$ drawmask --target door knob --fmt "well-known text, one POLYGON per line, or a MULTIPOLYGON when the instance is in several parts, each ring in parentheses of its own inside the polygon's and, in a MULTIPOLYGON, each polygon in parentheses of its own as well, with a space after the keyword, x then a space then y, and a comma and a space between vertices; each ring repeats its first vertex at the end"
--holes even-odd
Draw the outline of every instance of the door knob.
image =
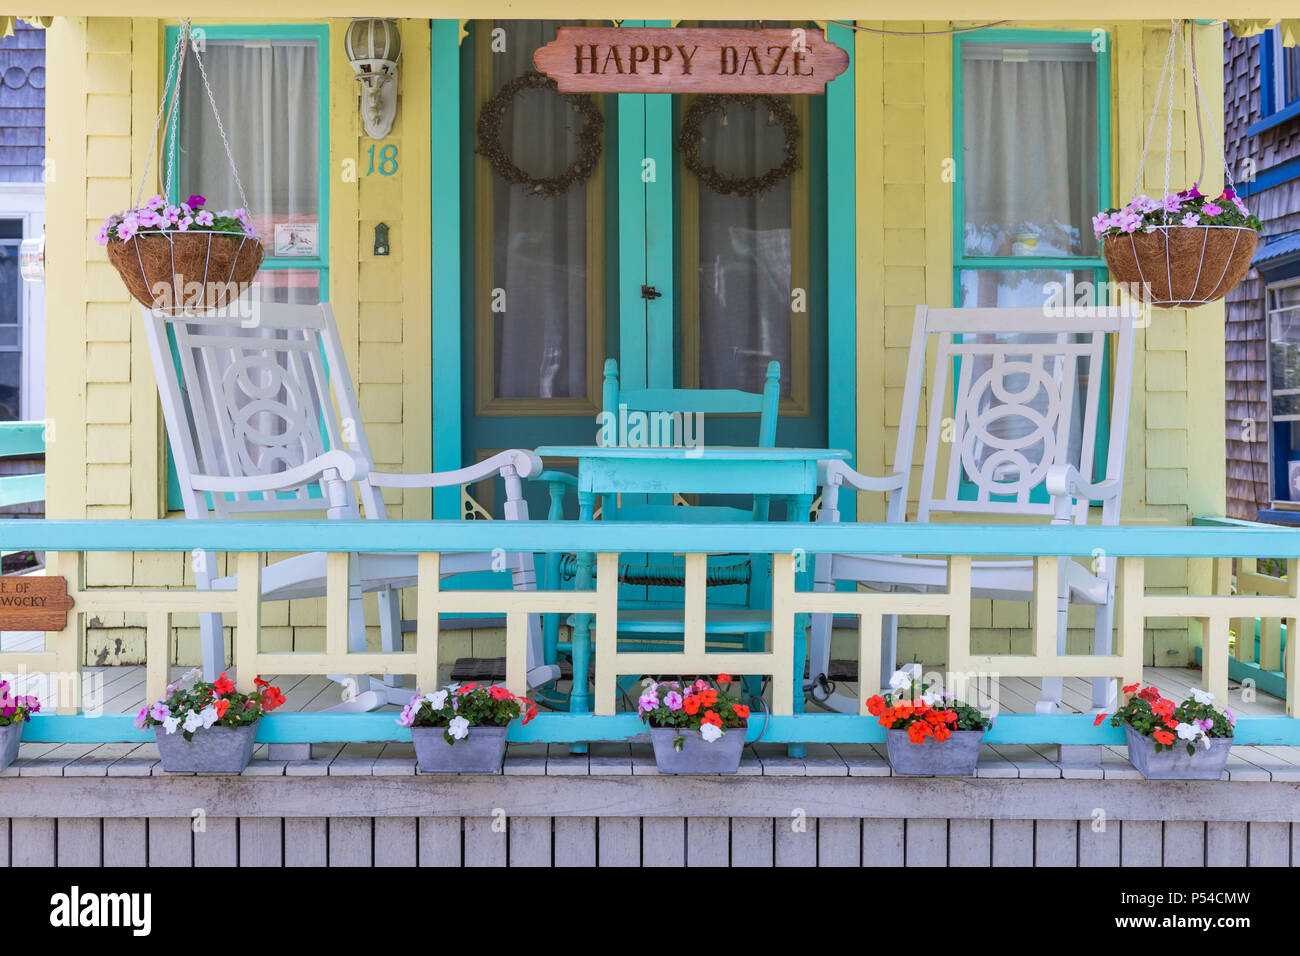
POLYGON ((652 286, 647 285, 641 285, 641 298, 648 300, 654 300, 661 297, 663 295, 652 286))

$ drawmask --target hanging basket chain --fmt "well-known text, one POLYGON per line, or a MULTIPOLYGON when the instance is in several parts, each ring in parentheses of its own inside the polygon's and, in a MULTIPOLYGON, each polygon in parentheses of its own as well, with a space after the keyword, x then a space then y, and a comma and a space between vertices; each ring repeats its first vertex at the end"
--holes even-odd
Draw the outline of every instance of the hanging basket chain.
POLYGON ((1172 34, 1167 48, 1159 82, 1152 106, 1152 110, 1143 144, 1132 192, 1132 198, 1136 199, 1139 193, 1143 178, 1143 174, 1160 102, 1167 79, 1170 85, 1170 98, 1172 103, 1172 74, 1171 63, 1174 51, 1174 39, 1172 34))
POLYGON ((227 156, 240 198, 242 207, 251 215, 251 210, 244 191, 230 145, 206 73, 202 60, 196 48, 194 54, 195 62, 198 67, 217 127, 227 156))
POLYGON ((1168 196, 1171 177, 1173 101, 1178 55, 1181 51, 1184 66, 1191 73, 1194 101, 1192 108, 1196 118, 1200 145, 1200 173, 1196 182, 1201 182, 1205 174, 1205 126, 1208 121, 1213 145, 1220 155, 1227 185, 1234 188, 1235 182, 1223 142, 1218 133, 1211 110, 1200 84, 1196 57, 1194 36, 1189 40, 1183 36, 1184 21, 1172 18, 1169 39, 1137 170, 1132 195, 1135 200, 1139 194, 1152 136, 1162 99, 1166 94, 1166 137, 1164 183, 1164 195, 1168 196))
POLYGON ((146 161, 134 204, 137 208, 141 205, 146 184, 148 180, 154 156, 158 146, 160 130, 162 126, 164 115, 167 111, 168 102, 166 93, 172 86, 173 72, 180 61, 179 53, 184 39, 184 29, 179 34, 167 67, 167 72, 163 88, 165 92, 160 104, 153 131, 149 149, 146 155, 146 161))
POLYGON ((161 100, 148 155, 136 199, 136 206, 140 205, 149 176, 155 150, 159 149, 160 134, 165 143, 166 163, 160 157, 158 167, 159 186, 161 194, 170 200, 175 179, 176 157, 176 136, 172 134, 178 117, 181 88, 187 53, 193 54, 231 170, 243 208, 251 215, 251 211, 206 71, 199 50, 191 42, 191 21, 185 18, 181 23, 164 84, 164 92, 161 100))
POLYGON ((1194 91, 1198 105, 1202 108, 1196 113, 1198 129, 1201 139, 1201 174, 1204 175, 1205 152, 1202 114, 1207 121, 1215 147, 1220 154, 1224 169, 1226 185, 1235 189, 1235 180, 1226 153, 1226 148, 1220 137, 1208 101, 1205 97, 1198 77, 1194 38, 1189 42, 1184 41, 1180 33, 1180 43, 1184 43, 1184 57, 1190 68, 1192 75, 1194 91))

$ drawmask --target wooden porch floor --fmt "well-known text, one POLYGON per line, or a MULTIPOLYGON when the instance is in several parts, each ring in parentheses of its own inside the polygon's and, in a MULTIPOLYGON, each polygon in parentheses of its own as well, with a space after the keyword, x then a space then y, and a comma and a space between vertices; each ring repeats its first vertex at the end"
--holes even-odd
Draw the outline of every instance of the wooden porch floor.
MULTIPOLYGON (((19 759, 2 775, 137 776, 162 773, 154 744, 55 744, 22 743, 19 759)), ((311 760, 270 760, 267 745, 259 745, 246 775, 413 775, 415 754, 409 743, 313 744, 311 760)), ((656 774, 649 742, 592 744, 590 755, 571 755, 565 745, 511 744, 503 771, 508 774, 611 775, 656 774)), ((795 776, 889 776, 883 745, 809 745, 807 758, 789 758, 784 745, 759 742, 748 747, 739 772, 751 775, 795 776)), ((1130 779, 1137 777, 1122 746, 1104 748, 1100 767, 1061 763, 1057 746, 985 745, 977 771, 979 777, 1130 779)), ((106 713, 137 712, 145 703, 145 669, 140 666, 85 667, 82 686, 85 699, 102 701, 99 709, 106 713)), ((1233 747, 1225 778, 1230 780, 1300 782, 1300 748, 1257 746, 1233 747)), ((339 686, 322 676, 270 676, 286 695, 285 712, 323 711, 339 702, 339 686)), ((1039 690, 1034 681, 1009 677, 998 684, 999 706, 1003 713, 1031 713, 1039 690)), ((1201 679, 1199 669, 1146 667, 1143 678, 1179 700, 1201 679)), ((1231 683, 1228 706, 1241 715, 1282 714, 1285 702, 1260 692, 1251 702, 1242 702, 1240 686, 1231 683)), ((1079 713, 1089 709, 1090 684, 1082 679, 1066 679, 1063 698, 1064 709, 1079 713)), ((40 649, 40 635, 7 633, 0 637, 3 650, 40 649)), ((49 688, 32 676, 14 680, 18 693, 37 691, 47 708, 55 703, 49 688)), ((855 693, 857 688, 842 683, 842 692, 855 693)), ((172 676, 179 677, 187 668, 176 667, 172 676)))

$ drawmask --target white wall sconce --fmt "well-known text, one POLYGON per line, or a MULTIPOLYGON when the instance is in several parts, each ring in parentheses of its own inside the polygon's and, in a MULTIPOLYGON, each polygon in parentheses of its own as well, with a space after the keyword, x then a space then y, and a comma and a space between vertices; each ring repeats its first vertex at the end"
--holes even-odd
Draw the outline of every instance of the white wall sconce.
POLYGON ((401 49, 400 31, 396 20, 384 18, 360 18, 352 20, 345 35, 346 54, 361 86, 361 116, 366 135, 375 140, 383 139, 390 133, 395 118, 397 97, 397 64, 401 49))

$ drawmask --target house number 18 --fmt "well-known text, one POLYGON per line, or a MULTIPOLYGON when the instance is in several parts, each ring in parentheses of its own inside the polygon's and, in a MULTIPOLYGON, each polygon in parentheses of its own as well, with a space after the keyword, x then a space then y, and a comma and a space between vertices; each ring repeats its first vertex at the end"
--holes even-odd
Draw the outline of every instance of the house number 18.
MULTIPOLYGON (((395 144, 388 144, 383 147, 379 155, 379 173, 384 176, 391 176, 398 170, 397 155, 399 150, 395 144)), ((372 144, 368 151, 369 159, 369 165, 366 176, 372 175, 376 168, 375 145, 372 144)))

